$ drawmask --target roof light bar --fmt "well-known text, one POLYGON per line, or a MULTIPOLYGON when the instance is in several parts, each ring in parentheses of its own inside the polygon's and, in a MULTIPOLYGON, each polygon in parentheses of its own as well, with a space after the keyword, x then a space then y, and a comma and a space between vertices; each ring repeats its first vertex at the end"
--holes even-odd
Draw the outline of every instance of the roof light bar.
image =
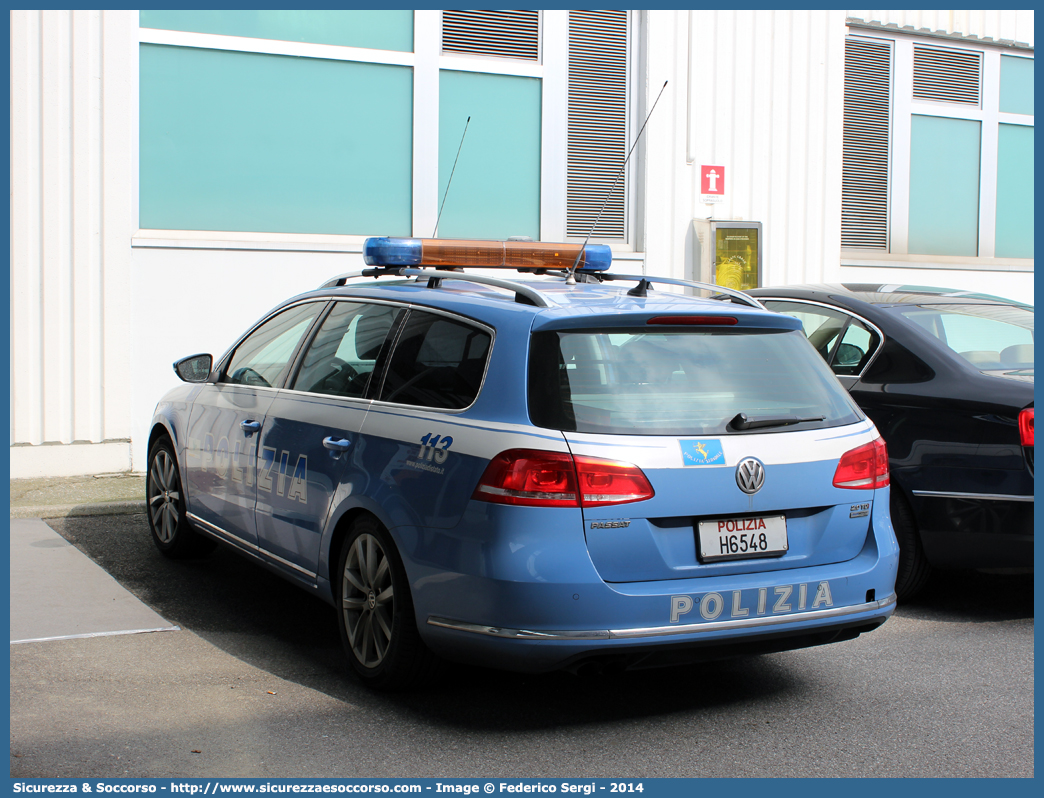
POLYGON ((524 241, 498 241, 372 237, 364 241, 363 254, 365 263, 372 266, 390 267, 397 266, 418 266, 529 269, 570 269, 579 252, 583 251, 578 268, 587 271, 606 271, 610 268, 612 255, 610 246, 602 244, 587 244, 551 243, 524 241))

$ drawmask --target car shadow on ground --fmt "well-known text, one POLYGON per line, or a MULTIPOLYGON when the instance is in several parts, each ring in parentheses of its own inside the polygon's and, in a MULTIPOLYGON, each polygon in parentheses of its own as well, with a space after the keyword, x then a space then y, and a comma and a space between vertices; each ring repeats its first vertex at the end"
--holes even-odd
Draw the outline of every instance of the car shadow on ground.
POLYGON ((903 617, 944 622, 983 623, 1030 619, 1034 618, 1034 575, 1030 573, 984 573, 968 570, 936 571, 932 573, 923 589, 910 600, 900 603, 896 612, 903 617))
MULTIPOLYGON (((450 663, 431 687, 404 694, 377 694, 362 686, 349 671, 340 644, 333 607, 222 547, 204 559, 174 562, 161 556, 152 543, 144 514, 53 519, 46 523, 112 575, 125 588, 167 619, 247 664, 350 704, 423 717, 431 722, 492 730, 522 731, 715 709, 786 697, 805 688, 808 675, 789 665, 785 656, 768 655, 643 671, 575 675, 567 673, 524 675, 450 663)), ((898 610, 905 615, 934 620, 985 621, 1032 617, 1032 576, 1008 577, 977 574, 936 574, 916 601, 898 610)))

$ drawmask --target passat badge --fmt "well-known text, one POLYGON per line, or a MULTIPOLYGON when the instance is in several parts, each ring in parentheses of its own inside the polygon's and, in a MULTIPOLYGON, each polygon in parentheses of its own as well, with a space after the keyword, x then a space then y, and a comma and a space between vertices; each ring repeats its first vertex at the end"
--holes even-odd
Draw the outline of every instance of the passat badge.
POLYGON ((684 466, 725 465, 725 460, 722 445, 719 440, 680 440, 684 466))
POLYGON ((626 528, 630 526, 631 520, 629 519, 625 519, 621 520, 601 521, 592 521, 590 524, 590 529, 605 529, 626 528))

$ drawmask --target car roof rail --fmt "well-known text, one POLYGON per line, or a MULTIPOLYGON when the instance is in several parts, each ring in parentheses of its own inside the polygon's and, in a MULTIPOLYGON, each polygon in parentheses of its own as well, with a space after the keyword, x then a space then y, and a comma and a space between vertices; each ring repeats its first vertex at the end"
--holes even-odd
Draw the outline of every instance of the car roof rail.
MULTIPOLYGON (((375 267, 358 272, 346 273, 330 279, 319 288, 326 289, 345 285, 348 280, 364 277, 399 276, 428 278, 428 288, 438 288, 444 279, 460 280, 497 287, 515 292, 515 301, 544 308, 554 306, 544 294, 528 285, 508 280, 465 273, 461 271, 447 271, 401 267, 375 267)), ((710 291, 734 299, 738 299, 746 305, 763 310, 764 306, 757 300, 741 291, 716 284, 647 275, 630 275, 607 272, 599 272, 583 275, 589 280, 597 282, 621 280, 638 280, 638 285, 630 293, 635 296, 645 296, 646 289, 653 283, 670 284, 710 291)), ((548 272, 549 276, 565 277, 565 272, 548 272)))
POLYGON ((358 278, 364 276, 363 272, 352 272, 338 275, 328 280, 319 286, 319 290, 341 286, 344 286, 348 280, 358 278))
POLYGON ((427 278, 427 288, 438 288, 445 279, 464 281, 504 289, 514 293, 516 302, 527 304, 542 308, 548 308, 554 305, 544 294, 528 285, 508 280, 465 273, 461 271, 448 271, 399 267, 379 267, 352 273, 343 274, 333 278, 322 285, 321 290, 345 285, 348 280, 363 277, 397 276, 427 278))
POLYGON ((740 300, 749 306, 764 310, 764 306, 754 298, 739 290, 715 284, 671 278, 646 275, 629 275, 606 272, 596 274, 595 279, 602 281, 627 280, 635 280, 640 282, 633 291, 635 296, 644 296, 645 287, 651 283, 662 283, 696 288, 710 291, 740 300))

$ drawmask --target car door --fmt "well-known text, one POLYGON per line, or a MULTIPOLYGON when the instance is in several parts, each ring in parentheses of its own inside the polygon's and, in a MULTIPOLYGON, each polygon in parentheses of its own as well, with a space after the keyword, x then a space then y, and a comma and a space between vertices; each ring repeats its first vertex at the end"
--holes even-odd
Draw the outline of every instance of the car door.
POLYGON ((258 434, 296 350, 326 304, 321 301, 298 304, 278 312, 251 331, 218 369, 220 376, 217 382, 204 385, 194 401, 190 412, 185 459, 188 511, 192 520, 230 542, 253 547, 257 545, 254 511, 256 493, 258 434))
POLYGON ((405 311, 397 305, 374 302, 340 301, 333 303, 310 342, 303 349, 292 377, 274 398, 263 425, 258 446, 256 523, 260 551, 294 576, 313 583, 319 558, 319 545, 332 500, 348 462, 358 456, 358 437, 370 403, 371 382, 377 379, 391 332, 395 329, 405 311))

